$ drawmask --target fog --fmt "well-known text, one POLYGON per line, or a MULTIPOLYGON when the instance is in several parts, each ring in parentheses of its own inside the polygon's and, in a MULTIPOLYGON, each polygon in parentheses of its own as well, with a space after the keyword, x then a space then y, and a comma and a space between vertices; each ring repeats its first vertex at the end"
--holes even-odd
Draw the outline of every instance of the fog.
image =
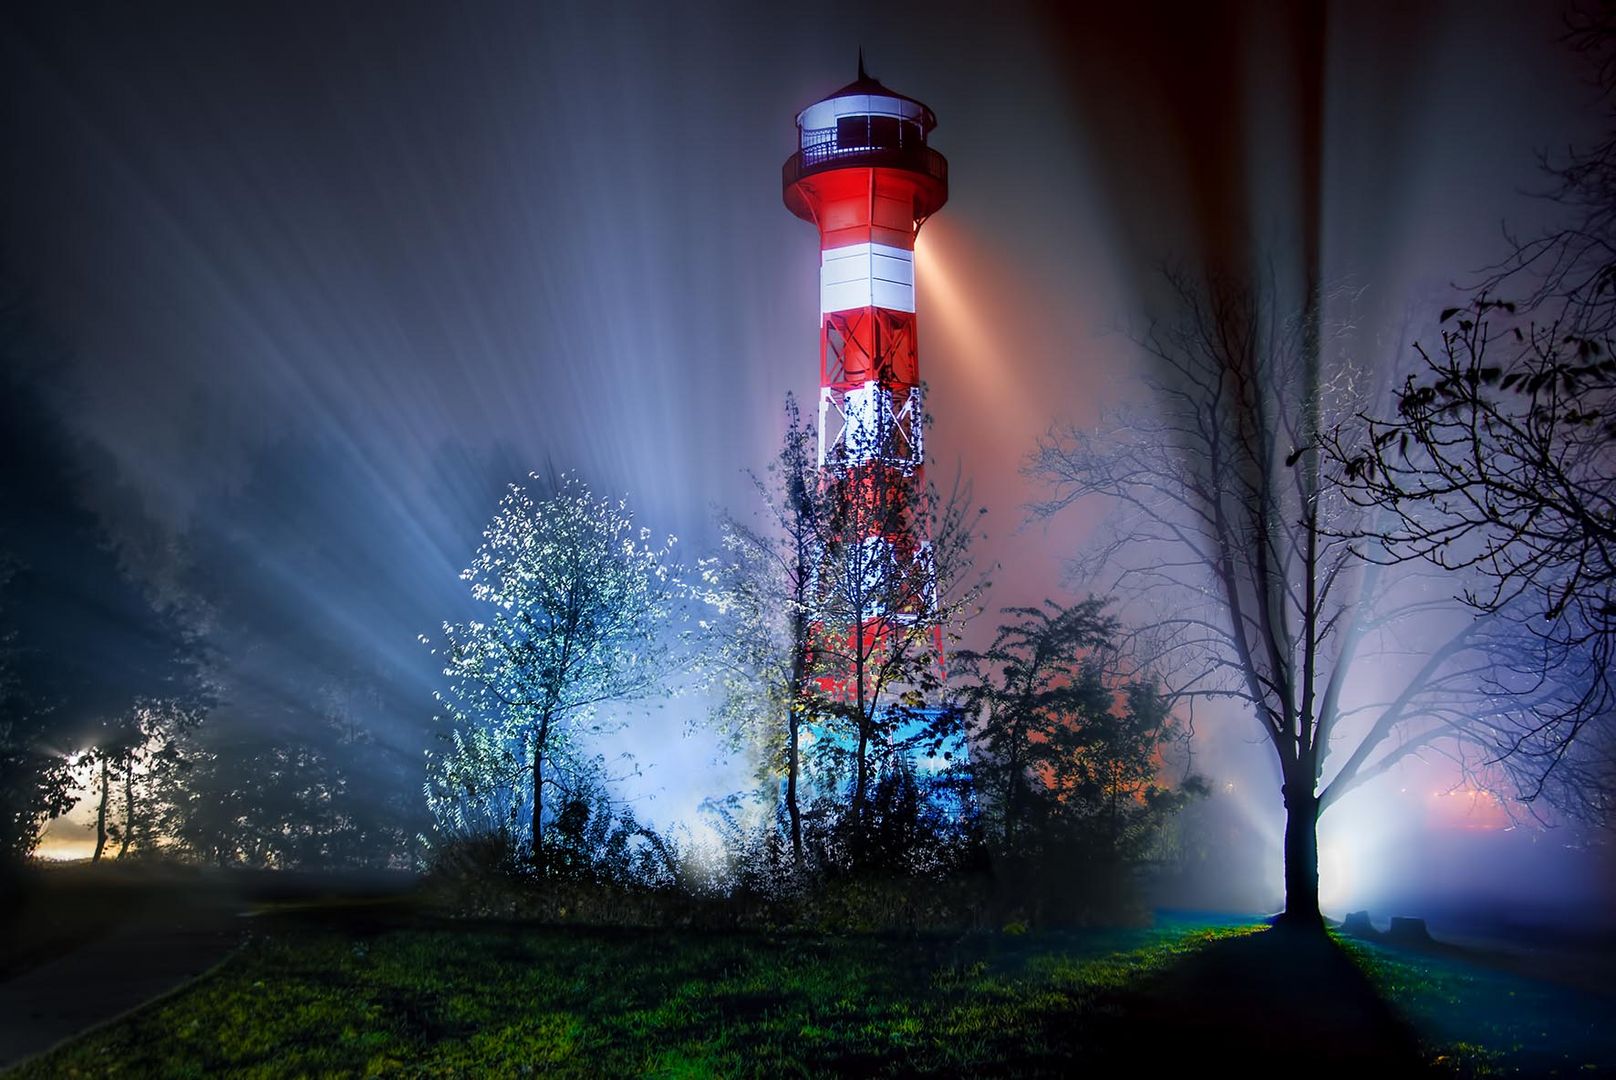
MULTIPOLYGON (((414 798, 432 732, 437 665, 417 637, 464 613, 463 569, 505 483, 574 469, 694 557, 714 547, 716 510, 752 511, 750 480, 778 446, 787 392, 807 401, 817 384, 816 237, 780 204, 779 165, 793 149, 795 112, 851 79, 860 46, 874 76, 935 109, 951 200, 919 237, 918 304, 937 475, 964 474, 989 510, 983 564, 999 563, 982 634, 996 607, 1084 593, 1062 570, 1106 508, 1084 505, 1048 523, 1029 523, 1024 506, 1045 493, 1020 470, 1038 435, 1140 393, 1134 337, 1160 307, 1162 266, 1303 268, 1358 289, 1359 333, 1396 366, 1451 294, 1504 253, 1502 225, 1530 233, 1549 217, 1536 155, 1598 131, 1593 92, 1561 43, 1552 5, 1339 5, 1319 24, 1256 5, 1091 8, 833 4, 781 12, 761 5, 480 5, 466 13, 428 4, 14 7, 1 16, 3 276, 30 329, 7 357, 64 424, 52 450, 79 462, 78 495, 102 518, 143 580, 209 607, 221 656, 217 731, 312 728, 340 714, 364 725, 384 752, 371 780, 414 798)), ((1325 905, 1609 904, 1609 866, 1573 828, 1528 833, 1437 760, 1411 764, 1332 809, 1320 826, 1325 905)), ((696 804, 747 785, 746 763, 722 756, 695 700, 624 712, 627 727, 606 749, 633 749, 644 772, 625 789, 650 820, 697 823, 696 804)), ((1249 718, 1224 710, 1198 718, 1195 762, 1224 808, 1268 851, 1229 903, 1277 902, 1281 813, 1275 769, 1249 718)), ((53 828, 54 843, 80 843, 81 820, 53 828)), ((62 716, 64 746, 85 718, 62 716)))

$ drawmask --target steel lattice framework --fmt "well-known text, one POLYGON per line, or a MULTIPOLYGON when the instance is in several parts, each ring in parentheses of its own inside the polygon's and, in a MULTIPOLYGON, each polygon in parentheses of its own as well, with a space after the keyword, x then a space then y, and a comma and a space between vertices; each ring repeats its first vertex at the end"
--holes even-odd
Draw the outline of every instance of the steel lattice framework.
MULTIPOLYGON (((820 480, 840 509, 835 546, 858 544, 869 563, 925 569, 931 558, 924 511, 924 416, 918 359, 913 248, 921 225, 947 201, 947 162, 926 141, 937 120, 925 104, 892 91, 865 73, 861 60, 858 79, 798 114, 799 149, 783 166, 784 202, 793 213, 816 226, 820 236, 820 388, 818 410, 820 480)), ((866 637, 924 617, 935 593, 918 589, 908 599, 875 613, 873 624, 859 618, 866 637)))

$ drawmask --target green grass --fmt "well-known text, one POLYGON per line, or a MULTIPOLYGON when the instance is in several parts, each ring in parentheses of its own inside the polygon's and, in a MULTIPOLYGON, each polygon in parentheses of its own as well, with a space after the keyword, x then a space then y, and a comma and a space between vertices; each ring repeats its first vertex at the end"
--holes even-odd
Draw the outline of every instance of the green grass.
POLYGON ((1000 942, 959 943, 868 938, 704 937, 514 928, 507 930, 405 930, 359 940, 337 933, 264 938, 202 985, 27 1066, 20 1075, 278 1076, 406 1072, 427 1075, 812 1075, 876 1070, 960 1072, 1012 1060, 1035 1072, 1068 1054, 1096 1000, 1220 936, 1248 933, 1245 927, 1120 931, 1058 939, 1029 935, 1000 942))
POLYGON ((1412 953, 1367 942, 1344 940, 1344 945, 1385 997, 1395 1002, 1421 1037, 1441 1071, 1464 1076, 1566 1076, 1609 1075, 1616 1071, 1616 1003, 1610 997, 1490 968, 1451 953, 1412 953))
MULTIPOLYGON (((889 1073, 1061 1075, 1080 1065, 1139 1063, 1191 1056, 1173 1021, 1196 1002, 1179 998, 1175 974, 1264 938, 1257 927, 1178 922, 1152 929, 990 936, 948 940, 605 932, 531 927, 402 928, 371 934, 301 928, 263 935, 216 974, 180 994, 22 1067, 20 1076, 197 1076, 497 1075, 802 1076, 889 1073)), ((1382 950, 1354 949, 1360 964, 1414 1014, 1470 993, 1460 973, 1436 972, 1382 950)), ((1464 1060, 1507 1067, 1509 1029, 1483 1025, 1443 1034, 1426 1056, 1439 1057, 1448 1044, 1472 1039, 1482 1049, 1464 1060)))

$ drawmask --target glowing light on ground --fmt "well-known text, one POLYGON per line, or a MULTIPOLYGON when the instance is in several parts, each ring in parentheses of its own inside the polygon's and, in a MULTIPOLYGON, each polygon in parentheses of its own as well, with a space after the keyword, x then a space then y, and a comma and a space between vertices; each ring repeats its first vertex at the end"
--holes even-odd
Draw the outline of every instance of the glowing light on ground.
POLYGON ((1349 910, 1366 905, 1384 883, 1380 879, 1380 868, 1386 863, 1385 851, 1397 841, 1395 835, 1399 830, 1396 818, 1383 819, 1371 811, 1364 820, 1344 817, 1332 827, 1321 823, 1319 853, 1320 906, 1328 913, 1338 917, 1349 910))

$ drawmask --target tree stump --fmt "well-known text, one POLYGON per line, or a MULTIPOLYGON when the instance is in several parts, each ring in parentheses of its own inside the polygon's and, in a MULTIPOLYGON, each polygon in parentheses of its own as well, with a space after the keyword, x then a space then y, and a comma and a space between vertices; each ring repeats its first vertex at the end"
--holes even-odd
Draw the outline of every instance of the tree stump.
POLYGON ((1363 938, 1377 938, 1381 936, 1372 923, 1369 911, 1366 909, 1349 913, 1342 924, 1342 931, 1352 936, 1363 938))

